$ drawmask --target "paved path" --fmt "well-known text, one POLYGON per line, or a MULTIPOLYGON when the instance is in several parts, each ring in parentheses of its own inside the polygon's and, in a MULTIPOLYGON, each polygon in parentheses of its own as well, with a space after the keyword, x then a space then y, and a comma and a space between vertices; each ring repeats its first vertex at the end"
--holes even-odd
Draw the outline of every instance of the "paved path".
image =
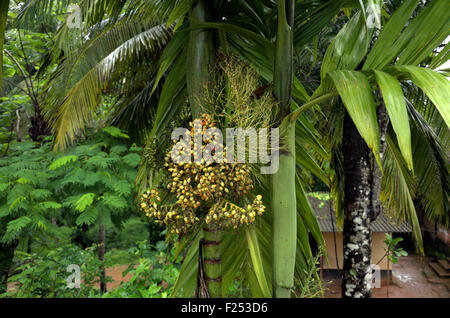
MULTIPOLYGON (((445 280, 434 277, 430 279, 430 275, 435 275, 428 266, 428 260, 422 260, 415 255, 399 258, 399 263, 393 265, 392 278, 391 284, 387 287, 387 279, 381 279, 381 288, 374 288, 372 292, 372 298, 450 298, 450 293, 445 284, 445 280)), ((328 279, 324 278, 327 298, 341 298, 340 283, 340 279, 328 279)))

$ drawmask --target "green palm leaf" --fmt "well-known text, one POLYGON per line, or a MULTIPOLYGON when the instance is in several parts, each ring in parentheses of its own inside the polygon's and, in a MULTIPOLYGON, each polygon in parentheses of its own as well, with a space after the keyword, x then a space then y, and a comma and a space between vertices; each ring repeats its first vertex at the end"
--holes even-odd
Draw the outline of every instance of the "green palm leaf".
POLYGON ((411 193, 411 188, 414 183, 405 165, 404 164, 400 153, 389 136, 387 136, 387 146, 383 163, 384 175, 382 182, 382 191, 380 195, 380 199, 383 203, 385 209, 392 214, 393 218, 398 220, 405 219, 410 221, 412 228, 412 232, 417 249, 420 254, 423 255, 423 245, 421 231, 415 207, 411 193))
MULTIPOLYGON (((68 81, 75 74, 82 75, 66 93, 60 94, 62 89, 64 93, 64 86, 59 88, 50 87, 50 103, 44 111, 46 117, 51 123, 56 134, 55 143, 56 147, 63 149, 75 139, 77 133, 84 130, 85 124, 92 118, 99 105, 100 94, 107 86, 117 68, 124 63, 128 63, 146 52, 159 48, 168 40, 167 31, 160 25, 132 35, 138 31, 137 26, 119 26, 112 31, 105 34, 103 41, 97 44, 103 47, 103 51, 107 51, 105 47, 113 50, 97 62, 95 57, 86 57, 82 54, 70 64, 64 67, 56 74, 56 78, 61 76, 68 81), (113 44, 105 45, 100 44, 109 41, 119 42, 118 47, 113 44), (123 35, 127 34, 130 38, 121 43, 128 36, 113 38, 119 33, 123 35), (79 62, 82 58, 91 62, 87 63, 79 62), (64 100, 60 101, 62 95, 64 100)), ((96 44, 97 40, 89 45, 96 44)), ((92 52, 93 46, 88 52, 92 52)), ((89 50, 84 49, 85 54, 89 50)))
POLYGON ((374 154, 379 165, 381 168, 381 160, 379 155, 380 147, 380 138, 375 105, 372 93, 372 89, 366 76, 361 72, 345 70, 341 70, 339 71, 333 71, 329 73, 340 96, 344 104, 358 131, 374 154))
POLYGON ((386 73, 379 71, 374 71, 376 79, 380 88, 382 95, 390 120, 390 122, 397 136, 397 138, 401 152, 407 163, 409 169, 413 171, 413 160, 411 146, 411 136, 406 105, 403 94, 402 88, 396 78, 386 73))
POLYGON ((430 69, 410 65, 406 66, 398 66, 392 67, 392 69, 408 76, 417 86, 421 88, 430 99, 436 107, 447 125, 450 129, 450 83, 446 77, 430 69))
POLYGON ((321 72, 322 81, 326 81, 326 75, 333 70, 353 70, 358 66, 368 50, 372 32, 367 29, 365 20, 362 14, 359 12, 348 21, 335 38, 327 50, 322 63, 321 72))

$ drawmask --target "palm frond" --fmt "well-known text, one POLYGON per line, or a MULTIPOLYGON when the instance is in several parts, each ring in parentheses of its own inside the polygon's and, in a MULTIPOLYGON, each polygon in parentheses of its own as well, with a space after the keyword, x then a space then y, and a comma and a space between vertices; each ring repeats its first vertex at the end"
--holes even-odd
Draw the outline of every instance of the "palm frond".
POLYGON ((412 233, 416 247, 419 253, 423 255, 423 245, 421 231, 413 199, 414 195, 414 181, 404 162, 399 150, 388 134, 387 136, 387 146, 384 157, 383 164, 384 174, 382 180, 382 187, 380 195, 380 199, 386 212, 391 215, 393 219, 398 221, 403 220, 408 220, 412 227, 412 233))
POLYGON ((84 129, 86 123, 90 121, 97 110, 101 92, 108 87, 114 75, 119 69, 123 69, 133 62, 155 52, 163 47, 170 37, 169 30, 162 26, 154 26, 142 32, 139 26, 127 23, 119 25, 108 32, 102 37, 88 43, 87 47, 82 48, 83 53, 78 55, 72 62, 63 63, 56 72, 54 82, 57 78, 61 80, 58 86, 51 86, 48 91, 49 103, 45 110, 46 117, 50 122, 56 135, 55 143, 57 148, 63 148, 72 142, 77 134, 84 129))
POLYGON ((449 218, 450 187, 449 183, 450 177, 449 171, 450 163, 446 148, 439 137, 435 132, 435 128, 428 123, 418 111, 414 108, 412 102, 407 101, 410 120, 413 124, 412 131, 415 177, 417 185, 416 190, 417 201, 431 220, 439 222, 447 227, 449 223, 449 218))

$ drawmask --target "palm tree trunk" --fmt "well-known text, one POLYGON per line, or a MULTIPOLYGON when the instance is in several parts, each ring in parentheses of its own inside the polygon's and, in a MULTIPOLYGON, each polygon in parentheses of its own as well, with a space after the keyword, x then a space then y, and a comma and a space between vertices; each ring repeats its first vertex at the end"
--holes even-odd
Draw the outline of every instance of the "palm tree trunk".
MULTIPOLYGON (((278 171, 271 176, 271 205, 273 216, 273 290, 275 298, 289 298, 294 284, 294 276, 297 234, 295 176, 296 167, 295 160, 295 121, 286 123, 281 132, 284 143, 281 147, 278 171)), ((293 67, 293 33, 291 27, 293 25, 294 9, 295 2, 291 0, 278 0, 278 24, 274 72, 274 96, 280 103, 280 121, 291 112, 292 73, 293 67)))
MULTIPOLYGON (((358 298, 371 298, 372 273, 371 262, 371 244, 372 234, 370 225, 381 212, 382 208, 379 198, 381 187, 382 174, 367 145, 358 132, 350 116, 346 112, 344 120, 343 145, 345 175, 344 204, 344 224, 343 239, 344 257, 342 291, 343 297, 358 298)), ((380 156, 382 159, 386 148, 386 134, 389 118, 385 107, 382 102, 377 109, 377 115, 380 137, 380 156)))
POLYGON ((3 48, 5 36, 5 31, 6 29, 8 12, 10 0, 3 0, 1 1, 0 2, 0 90, 1 92, 2 84, 2 80, 3 76, 2 72, 3 66, 3 48))
POLYGON ((371 296, 371 275, 370 271, 371 251, 371 239, 370 220, 371 202, 372 166, 370 151, 365 142, 359 134, 350 116, 346 112, 344 120, 343 145, 345 177, 344 204, 344 223, 343 236, 344 256, 342 290, 343 297, 358 298, 362 297, 367 298, 371 296))
MULTIPOLYGON (((98 253, 98 257, 101 262, 105 261, 104 260, 105 252, 105 240, 106 242, 105 235, 105 226, 102 224, 99 229, 98 238, 99 244, 98 253)), ((103 293, 107 292, 106 281, 106 273, 105 268, 103 263, 102 265, 100 281, 100 291, 103 293)))
MULTIPOLYGON (((192 115, 194 119, 200 117, 202 113, 206 112, 202 98, 203 90, 206 89, 210 79, 210 66, 213 61, 213 51, 214 49, 213 34, 211 30, 191 30, 187 56, 187 86, 191 111, 192 115)), ((215 298, 222 297, 222 284, 221 253, 220 246, 222 231, 210 225, 205 225, 204 230, 204 251, 203 260, 206 284, 210 297, 215 298)), ((210 1, 204 0, 199 0, 193 5, 190 17, 192 26, 199 22, 205 22, 211 19, 210 1)))
POLYGON ((203 230, 204 232, 204 240, 203 244, 204 252, 204 258, 203 258, 205 274, 205 281, 211 298, 222 298, 222 279, 221 256, 221 252, 220 247, 222 232, 221 230, 211 225, 206 225, 203 230))
MULTIPOLYGON (((202 92, 208 84, 210 77, 210 66, 213 60, 213 34, 211 30, 198 29, 190 31, 190 38, 187 51, 187 87, 192 114, 193 118, 198 118, 205 111, 202 104, 202 92)), ((190 17, 192 26, 199 22, 206 22, 211 19, 210 1, 206 0, 198 0, 193 6, 190 17)))

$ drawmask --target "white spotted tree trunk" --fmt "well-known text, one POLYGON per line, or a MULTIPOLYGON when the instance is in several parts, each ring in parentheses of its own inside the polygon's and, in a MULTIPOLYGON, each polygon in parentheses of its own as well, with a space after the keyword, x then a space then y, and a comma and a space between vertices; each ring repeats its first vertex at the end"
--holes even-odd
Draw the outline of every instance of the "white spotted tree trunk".
MULTIPOLYGON (((371 255, 372 233, 370 227, 371 222, 379 215, 381 208, 379 197, 381 185, 381 172, 374 159, 370 150, 358 132, 350 117, 346 112, 344 122, 343 146, 345 178, 343 244, 344 252, 343 277, 342 284, 342 298, 367 298, 371 297, 372 276, 371 255)), ((381 139, 380 152, 382 156, 386 147, 385 138, 388 121, 385 106, 380 105, 377 112, 381 139)))

